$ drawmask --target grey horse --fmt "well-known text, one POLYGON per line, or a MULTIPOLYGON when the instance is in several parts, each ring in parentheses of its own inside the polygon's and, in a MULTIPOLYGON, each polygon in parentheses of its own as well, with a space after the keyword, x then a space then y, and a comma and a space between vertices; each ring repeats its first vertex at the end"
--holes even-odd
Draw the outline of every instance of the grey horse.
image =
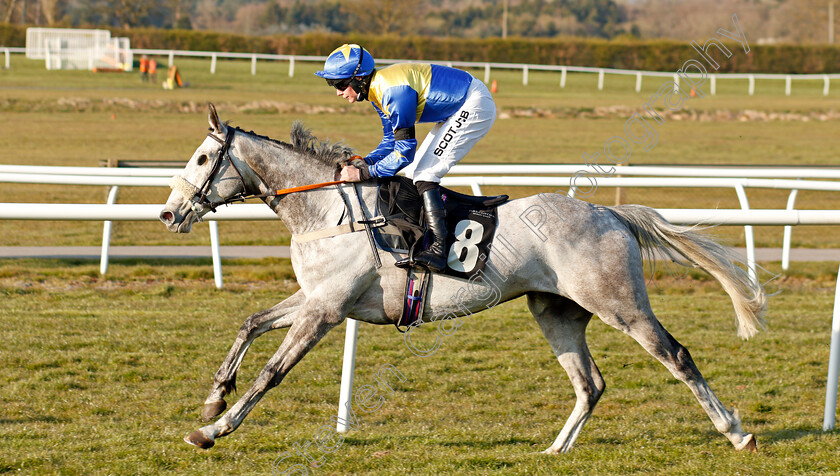
MULTIPOLYGON (((651 208, 635 205, 600 207, 556 192, 508 201, 498 208, 498 223, 482 278, 466 280, 439 275, 432 276, 421 322, 460 327, 460 318, 522 295, 573 386, 577 403, 555 441, 543 452, 552 454, 570 451, 606 386, 586 344, 585 330, 593 315, 631 337, 690 388, 718 431, 725 435, 738 450, 756 450, 755 436, 742 430, 737 410, 728 410, 711 389, 687 351, 660 324, 650 306, 642 264, 655 252, 681 264, 702 268, 719 281, 734 303, 738 336, 747 339, 763 328, 767 297, 762 286, 749 277, 741 262, 725 247, 691 229, 670 224, 651 208)), ((213 447, 217 438, 233 433, 266 392, 280 383, 286 375, 328 332, 349 317, 372 324, 389 325, 399 322, 406 272, 395 267, 396 254, 379 251, 382 266, 377 268, 364 228, 347 223, 360 220, 363 212, 370 218, 377 190, 374 183, 342 184, 286 195, 277 195, 275 190, 333 180, 340 165, 352 152, 345 146, 319 141, 296 122, 288 144, 223 124, 210 104, 210 133, 190 159, 181 175, 171 179, 172 192, 159 217, 171 232, 188 233, 192 224, 221 204, 257 196, 273 209, 292 234, 291 261, 301 290, 269 309, 257 312, 246 319, 218 372, 201 413, 204 421, 218 420, 191 433, 184 440, 203 449, 213 447), (288 334, 253 384, 227 412, 224 397, 235 389, 236 373, 252 341, 267 331, 289 327, 288 334), (336 250, 351 250, 337 259, 336 250)))

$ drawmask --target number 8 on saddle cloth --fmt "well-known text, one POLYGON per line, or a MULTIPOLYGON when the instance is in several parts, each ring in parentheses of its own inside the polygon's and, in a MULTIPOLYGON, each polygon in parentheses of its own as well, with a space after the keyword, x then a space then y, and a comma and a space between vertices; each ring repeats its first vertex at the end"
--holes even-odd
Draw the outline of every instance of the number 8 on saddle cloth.
MULTIPOLYGON (((447 239, 447 266, 442 274, 465 279, 480 279, 478 272, 483 270, 488 256, 497 221, 496 207, 508 200, 508 196, 504 195, 493 197, 477 197, 463 194, 441 187, 441 193, 446 209, 448 234, 447 239)), ((423 250, 430 242, 431 237, 426 237, 420 196, 412 182, 406 177, 380 178, 376 215, 384 217, 387 223, 385 226, 373 228, 377 246, 382 250, 407 255, 413 249, 415 254, 423 250)))

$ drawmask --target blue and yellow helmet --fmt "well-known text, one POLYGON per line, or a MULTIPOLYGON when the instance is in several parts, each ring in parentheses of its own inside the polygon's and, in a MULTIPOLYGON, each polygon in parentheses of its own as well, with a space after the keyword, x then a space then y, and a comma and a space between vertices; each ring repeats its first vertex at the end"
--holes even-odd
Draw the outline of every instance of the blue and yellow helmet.
POLYGON ((328 57, 324 66, 324 70, 314 73, 318 76, 325 79, 342 79, 351 78, 357 76, 367 76, 374 70, 375 66, 374 58, 365 50, 357 44, 345 44, 334 50, 328 57))

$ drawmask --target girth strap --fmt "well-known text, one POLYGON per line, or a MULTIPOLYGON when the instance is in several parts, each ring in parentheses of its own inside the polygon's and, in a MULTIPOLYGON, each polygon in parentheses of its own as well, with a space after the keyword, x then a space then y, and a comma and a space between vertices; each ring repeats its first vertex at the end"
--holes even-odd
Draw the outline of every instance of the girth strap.
POLYGON ((296 243, 300 244, 321 239, 328 238, 344 234, 366 230, 366 226, 373 228, 383 228, 388 233, 392 234, 399 233, 398 229, 392 225, 388 224, 383 217, 375 217, 371 220, 365 220, 357 222, 352 222, 301 234, 293 235, 292 238, 296 243))
POLYGON ((299 244, 348 233, 365 230, 364 226, 359 226, 353 222, 332 227, 292 236, 292 239, 299 244))

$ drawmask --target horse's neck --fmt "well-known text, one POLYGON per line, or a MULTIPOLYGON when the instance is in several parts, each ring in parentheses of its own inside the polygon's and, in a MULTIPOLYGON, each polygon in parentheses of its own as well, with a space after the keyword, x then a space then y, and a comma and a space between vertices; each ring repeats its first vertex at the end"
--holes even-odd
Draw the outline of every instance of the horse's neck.
MULTIPOLYGON (((260 188, 260 193, 274 193, 278 190, 328 181, 332 181, 334 172, 326 165, 317 161, 307 159, 303 154, 271 144, 252 140, 247 148, 242 148, 245 162, 257 176, 253 178, 253 185, 260 188)), ((264 200, 281 219, 291 233, 298 234, 334 225, 344 210, 344 202, 333 186, 314 190, 284 195, 280 197, 268 198, 264 200)))

